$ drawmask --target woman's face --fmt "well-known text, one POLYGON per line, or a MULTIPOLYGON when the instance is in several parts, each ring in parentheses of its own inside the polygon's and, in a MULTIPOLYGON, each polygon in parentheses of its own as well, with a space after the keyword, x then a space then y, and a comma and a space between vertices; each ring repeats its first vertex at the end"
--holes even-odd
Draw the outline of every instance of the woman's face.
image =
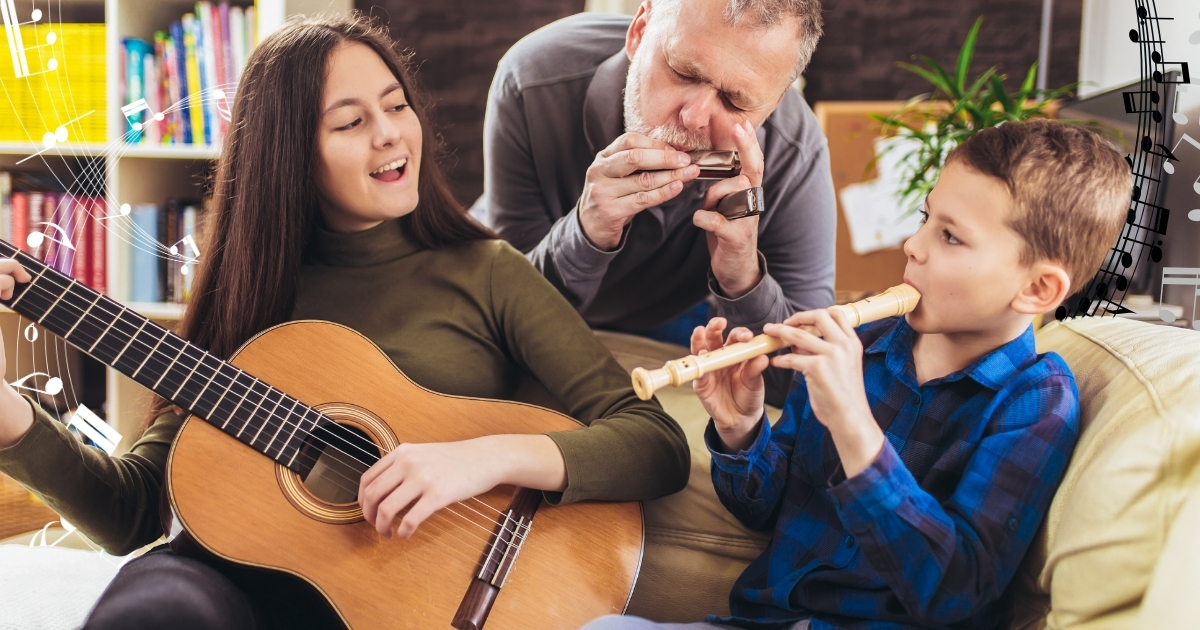
POLYGON ((419 200, 417 186, 422 146, 422 128, 398 80, 375 51, 360 42, 340 45, 329 55, 317 140, 318 159, 317 178, 321 210, 327 226, 335 232, 353 232, 368 229, 386 220, 406 215, 415 209, 419 200))

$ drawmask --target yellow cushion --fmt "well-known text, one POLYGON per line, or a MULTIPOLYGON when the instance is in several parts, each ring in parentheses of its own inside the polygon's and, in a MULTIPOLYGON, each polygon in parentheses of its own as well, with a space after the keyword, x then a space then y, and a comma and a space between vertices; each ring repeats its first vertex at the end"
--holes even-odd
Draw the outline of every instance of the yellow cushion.
POLYGON ((1193 485, 1189 497, 1174 519, 1164 550, 1160 557, 1142 603, 1139 618, 1138 630, 1160 630, 1166 628, 1187 628, 1196 626, 1200 616, 1200 601, 1195 590, 1200 581, 1200 537, 1196 536, 1200 529, 1200 486, 1193 485))
MULTIPOLYGON (((656 396, 664 408, 684 429, 691 449, 691 472, 687 486, 679 493, 643 503, 646 537, 642 566, 627 613, 662 622, 700 621, 706 613, 728 614, 728 597, 734 581, 748 563, 761 553, 770 537, 770 533, 750 531, 728 513, 715 494, 710 477, 710 456, 703 442, 703 433, 709 418, 689 385, 660 390, 656 396)), ((626 370, 637 367, 660 368, 666 361, 687 355, 689 349, 630 335, 599 331, 595 334, 626 370)), ((767 409, 772 422, 778 418, 779 410, 767 409)))
POLYGON ((1116 318, 1086 318, 1045 327, 1037 334, 1038 352, 1054 351, 1062 355, 1076 376, 1081 398, 1081 436, 1061 486, 1014 585, 1015 628, 1136 628, 1138 608, 1163 547, 1168 529, 1194 482, 1200 450, 1200 360, 1200 333, 1116 318))

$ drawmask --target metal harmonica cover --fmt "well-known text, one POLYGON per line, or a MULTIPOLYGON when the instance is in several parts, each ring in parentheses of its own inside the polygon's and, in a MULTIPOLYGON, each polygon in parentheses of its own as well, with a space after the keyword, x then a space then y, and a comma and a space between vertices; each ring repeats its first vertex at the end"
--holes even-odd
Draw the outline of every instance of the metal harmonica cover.
POLYGON ((737 150, 729 151, 699 150, 687 152, 693 163, 700 167, 700 173, 697 179, 726 179, 738 176, 741 172, 741 163, 737 150))
POLYGON ((764 209, 763 187, 752 187, 727 195, 717 204, 716 211, 729 220, 738 219, 761 214, 764 209))

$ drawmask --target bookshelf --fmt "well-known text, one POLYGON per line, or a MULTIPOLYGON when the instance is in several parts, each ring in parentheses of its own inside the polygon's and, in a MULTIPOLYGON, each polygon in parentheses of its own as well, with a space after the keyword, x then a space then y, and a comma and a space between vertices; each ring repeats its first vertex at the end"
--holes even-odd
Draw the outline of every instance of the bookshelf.
MULTIPOLYGON (((40 166, 57 174, 77 174, 91 163, 103 179, 104 197, 111 208, 121 204, 162 203, 171 197, 201 197, 203 181, 220 153, 219 147, 133 144, 116 144, 124 136, 126 121, 121 112, 122 38, 135 37, 149 41, 155 30, 163 30, 184 13, 194 10, 195 0, 61 0, 61 10, 52 8, 54 21, 105 23, 105 59, 106 75, 105 112, 108 143, 65 143, 49 149, 36 143, 0 142, 0 171, 24 161, 22 167, 40 166)), ((130 246, 121 230, 107 230, 107 292, 111 297, 159 323, 173 328, 183 314, 184 305, 168 303, 130 303, 129 268, 130 246)), ((114 370, 104 370, 107 420, 124 436, 118 450, 125 451, 138 438, 151 393, 114 370)), ((344 13, 353 9, 353 0, 228 0, 232 6, 254 6, 258 16, 258 40, 272 33, 290 14, 344 13)), ((4 308, 0 312, 0 327, 5 337, 10 376, 28 368, 31 354, 27 348, 18 357, 18 316, 4 308)), ((46 363, 61 365, 65 381, 79 357, 56 361, 47 356, 46 363)), ((0 62, 0 81, 15 81, 9 65, 0 62)), ((22 15, 31 9, 18 0, 17 9, 22 15)))

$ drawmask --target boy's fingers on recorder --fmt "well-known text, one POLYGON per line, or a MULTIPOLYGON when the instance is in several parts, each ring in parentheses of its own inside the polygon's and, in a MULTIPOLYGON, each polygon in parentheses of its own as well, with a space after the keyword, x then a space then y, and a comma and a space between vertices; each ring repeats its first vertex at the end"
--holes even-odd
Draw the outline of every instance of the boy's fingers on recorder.
MULTIPOLYGON (((781 339, 796 351, 812 354, 818 354, 828 349, 830 344, 800 327, 806 325, 814 325, 799 317, 800 323, 794 325, 769 323, 764 326, 764 333, 781 339)), ((802 314, 798 314, 791 317, 790 321, 802 314)))

